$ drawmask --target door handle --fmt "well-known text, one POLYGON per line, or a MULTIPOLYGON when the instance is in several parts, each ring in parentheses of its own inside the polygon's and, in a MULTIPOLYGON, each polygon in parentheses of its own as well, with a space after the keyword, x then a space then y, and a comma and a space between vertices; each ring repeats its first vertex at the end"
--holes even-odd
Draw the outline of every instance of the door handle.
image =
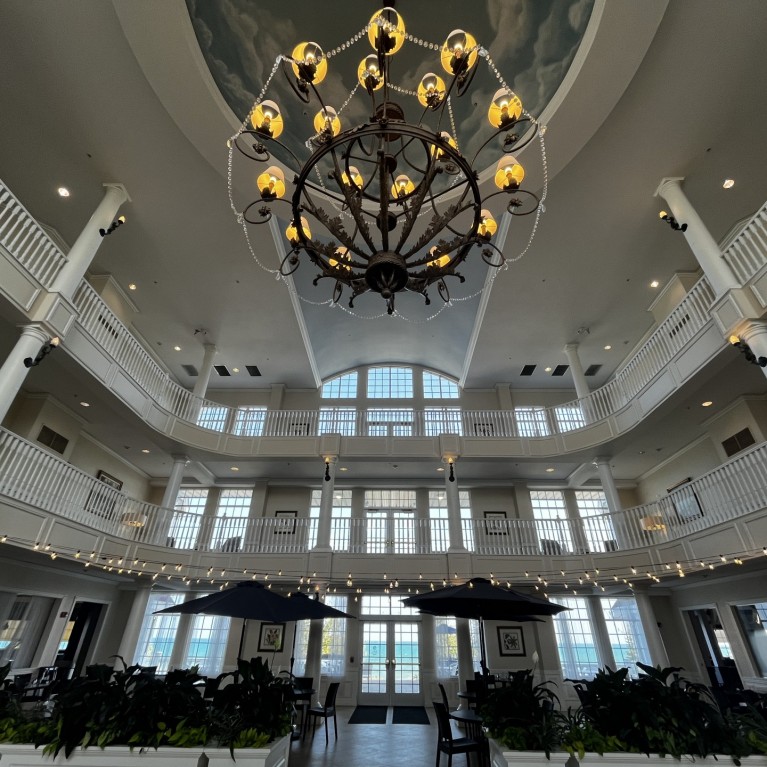
POLYGON ((387 659, 385 659, 385 665, 388 666, 390 665, 390 661, 387 657, 387 659))
POLYGON ((391 664, 392 666, 396 666, 396 660, 393 659, 391 662, 391 664))

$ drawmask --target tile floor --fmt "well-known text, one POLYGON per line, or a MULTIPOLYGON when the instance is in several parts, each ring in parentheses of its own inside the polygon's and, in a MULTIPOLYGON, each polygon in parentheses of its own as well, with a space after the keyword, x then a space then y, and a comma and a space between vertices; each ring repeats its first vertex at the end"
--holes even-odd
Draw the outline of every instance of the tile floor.
MULTIPOLYGON (((431 725, 391 725, 392 708, 388 710, 387 725, 347 724, 354 707, 338 709, 338 740, 334 740, 332 719, 329 723, 329 744, 325 746, 324 725, 320 720, 312 740, 311 731, 303 742, 295 741, 291 747, 289 767, 374 767, 420 767, 434 765, 437 745, 437 727, 433 710, 427 708, 431 725)), ((465 756, 457 757, 456 764, 465 764, 465 756)), ((447 765, 447 757, 443 757, 444 764, 447 765)))

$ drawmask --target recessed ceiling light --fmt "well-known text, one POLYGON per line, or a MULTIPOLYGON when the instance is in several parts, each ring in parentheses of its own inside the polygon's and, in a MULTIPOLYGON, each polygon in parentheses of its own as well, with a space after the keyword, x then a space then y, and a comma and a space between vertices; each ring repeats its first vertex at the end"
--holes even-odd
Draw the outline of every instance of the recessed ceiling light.
POLYGON ((235 367, 236 368, 232 368, 232 370, 234 373, 238 373, 239 372, 239 368, 235 367))
POLYGON ((736 182, 732 179, 728 179, 730 178, 724 180, 723 184, 723 188, 725 189, 729 189, 733 187, 735 183, 736 182))
POLYGON ((654 280, 650 283, 650 287, 652 288, 656 288, 659 287, 659 283, 660 284, 658 280, 654 280))
POLYGON ((702 408, 703 407, 709 407, 713 405, 713 401, 705 401, 701 403, 702 408))
POLYGON ((639 451, 638 452, 639 455, 644 455, 646 451, 645 450, 641 450, 639 451))
POLYGON ((612 349, 612 346, 608 344, 604 346, 604 350, 606 350, 608 351, 612 349))
POLYGON ((435 470, 439 472, 444 472, 444 467, 439 467, 435 470))
POLYGON ((67 188, 62 186, 57 189, 59 196, 66 198, 70 196, 70 192, 67 188))
POLYGON ((549 467, 544 470, 548 473, 552 473, 556 470, 552 467, 549 467))
POLYGON ((552 371, 552 367, 549 366, 544 369, 544 371, 548 373, 552 371))
POLYGON ((134 291, 137 289, 137 285, 134 283, 130 283, 128 286, 129 290, 134 291))
POLYGON ((347 467, 339 467, 339 471, 345 472, 349 470, 348 469, 347 467))
POLYGON ((90 407, 90 403, 89 403, 85 401, 81 401, 80 404, 81 406, 86 407, 90 407))
POLYGON ((239 471, 239 467, 235 466, 231 466, 230 469, 232 471, 239 471))
POLYGON ((148 454, 150 453, 150 450, 148 449, 142 449, 141 453, 148 454))
POLYGON ((181 351, 181 347, 177 345, 175 347, 174 345, 174 350, 177 351, 181 351))

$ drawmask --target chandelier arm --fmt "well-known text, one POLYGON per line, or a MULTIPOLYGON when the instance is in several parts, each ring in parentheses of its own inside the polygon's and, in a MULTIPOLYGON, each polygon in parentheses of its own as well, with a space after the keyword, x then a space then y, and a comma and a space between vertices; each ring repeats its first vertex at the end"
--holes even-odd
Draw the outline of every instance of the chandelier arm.
POLYGON ((280 275, 284 277, 290 276, 297 270, 300 265, 300 262, 297 251, 294 249, 288 252, 282 259, 278 270, 280 275))
POLYGON ((537 195, 530 191, 517 188, 518 189, 500 190, 489 195, 483 202, 484 204, 491 199, 502 194, 510 195, 515 194, 523 194, 533 198, 536 201, 534 207, 530 210, 523 213, 515 213, 512 207, 513 200, 510 200, 507 206, 507 211, 513 215, 528 215, 536 211, 540 204, 540 199, 537 195))
POLYGON ((502 267, 506 262, 506 258, 503 253, 498 247, 488 240, 481 238, 471 243, 481 247, 482 247, 481 255, 484 262, 490 266, 496 268, 502 267), (500 258, 500 263, 496 264, 491 260, 492 252, 490 248, 496 251, 500 258))
POLYGON ((520 151, 526 147, 538 135, 539 129, 539 124, 531 117, 521 117, 511 126, 508 129, 515 127, 520 123, 527 122, 531 125, 527 132, 513 140, 505 140, 501 151, 507 154, 520 151))
MULTIPOLYGON (((237 140, 241 136, 247 134, 260 142, 265 140, 276 144, 287 152, 295 163, 295 167, 300 168, 302 163, 292 150, 285 144, 276 138, 249 129, 243 131, 237 137, 234 142, 235 145, 243 155, 257 162, 267 162, 271 159, 271 155, 266 151, 266 147, 260 144, 267 156, 265 158, 253 156, 244 150, 239 144, 237 140)), ((296 173, 294 169, 289 169, 296 173)))
POLYGON ((403 206, 403 212, 406 222, 403 226, 399 241, 396 250, 399 252, 410 235, 418 217, 418 213, 421 209, 425 198, 433 181, 438 169, 436 160, 432 159, 429 168, 420 183, 410 206, 403 206))
POLYGON ((272 217, 272 213, 269 206, 276 202, 281 202, 288 203, 288 201, 277 197, 269 199, 259 198, 248 205, 241 214, 243 219, 250 224, 259 225, 268 222, 272 217), (253 220, 248 217, 248 213, 254 206, 260 204, 263 206, 256 211, 262 216, 262 220, 253 220))
POLYGON ((288 61, 292 65, 296 61, 288 56, 283 56, 281 60, 281 64, 283 72, 288 83, 301 102, 309 104, 310 100, 310 95, 307 88, 301 88, 300 83, 304 83, 306 85, 305 81, 299 80, 295 77, 291 69, 288 68, 288 61))
MULTIPOLYGON (((439 255, 446 255, 463 248, 468 244, 473 243, 474 237, 466 234, 460 234, 449 242, 442 239, 439 240, 437 246, 439 255)), ((431 253, 427 253, 418 259, 412 261, 408 264, 413 268, 426 265, 435 259, 431 253)), ((450 268, 454 267, 460 262, 457 255, 455 258, 451 259, 450 268)), ((459 259, 462 261, 465 254, 459 259)))

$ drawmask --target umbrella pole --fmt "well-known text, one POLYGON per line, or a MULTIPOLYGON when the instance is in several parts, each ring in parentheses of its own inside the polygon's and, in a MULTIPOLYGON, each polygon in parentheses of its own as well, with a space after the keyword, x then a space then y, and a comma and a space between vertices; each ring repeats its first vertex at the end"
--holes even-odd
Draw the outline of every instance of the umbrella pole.
POLYGON ((488 670, 486 663, 486 651, 485 638, 484 619, 480 618, 478 622, 479 624, 480 645, 481 663, 481 669, 483 678, 487 676, 488 670))
POLYGON ((295 649, 297 630, 297 622, 294 622, 294 628, 292 640, 292 644, 290 662, 290 678, 293 679, 293 672, 295 657, 295 649))
POLYGON ((247 624, 247 619, 243 619, 243 623, 242 625, 240 641, 238 651, 238 661, 242 659, 242 654, 247 624))

